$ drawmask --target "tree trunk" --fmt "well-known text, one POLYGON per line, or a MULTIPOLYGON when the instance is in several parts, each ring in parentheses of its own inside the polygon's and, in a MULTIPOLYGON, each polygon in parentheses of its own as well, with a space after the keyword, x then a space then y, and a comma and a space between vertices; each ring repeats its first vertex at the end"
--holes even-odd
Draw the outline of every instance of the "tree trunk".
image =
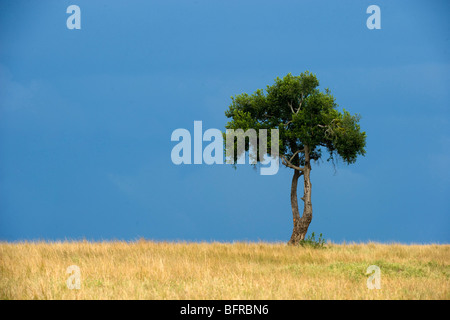
POLYGON ((291 202, 293 218, 293 230, 292 235, 288 243, 290 245, 297 245, 300 241, 305 239, 307 231, 312 219, 311 187, 310 177, 311 165, 310 167, 309 149, 305 146, 305 165, 302 172, 298 170, 294 170, 294 175, 292 180, 291 191, 291 202), (297 182, 301 174, 304 178, 304 195, 301 199, 303 200, 304 204, 303 214, 301 218, 299 214, 297 195, 297 182))

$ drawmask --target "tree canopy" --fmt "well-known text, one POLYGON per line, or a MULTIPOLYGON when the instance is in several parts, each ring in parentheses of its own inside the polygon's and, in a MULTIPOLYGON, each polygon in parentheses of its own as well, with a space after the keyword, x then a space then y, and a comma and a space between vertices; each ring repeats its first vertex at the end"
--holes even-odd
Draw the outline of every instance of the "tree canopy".
MULTIPOLYGON (((243 93, 232 97, 232 102, 225 114, 230 120, 226 125, 226 129, 255 129, 257 133, 261 129, 279 129, 279 152, 282 163, 288 167, 298 170, 305 165, 305 157, 315 160, 321 159, 323 152, 328 155, 327 160, 332 160, 338 157, 348 164, 354 163, 359 155, 365 155, 366 133, 361 131, 359 123, 360 118, 358 114, 352 115, 344 109, 341 113, 334 97, 328 88, 320 91, 317 76, 307 71, 295 77, 290 73, 283 78, 277 77, 273 85, 267 86, 266 90, 258 89, 252 94, 243 93)), ((242 155, 234 153, 235 160, 242 155)), ((248 142, 244 151, 248 151, 249 146, 248 142)), ((269 155, 270 155, 270 148, 266 148, 269 155)))

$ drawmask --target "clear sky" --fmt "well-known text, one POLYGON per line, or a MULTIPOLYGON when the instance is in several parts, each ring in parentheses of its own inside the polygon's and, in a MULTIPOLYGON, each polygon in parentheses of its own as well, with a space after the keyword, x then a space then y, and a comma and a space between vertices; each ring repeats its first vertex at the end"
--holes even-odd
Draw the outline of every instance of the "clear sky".
POLYGON ((449 1, 324 1, 232 1, 228 0, 142 1, 90 1, 6 1, 0 2, 0 240, 44 240, 85 239, 91 240, 136 239, 206 241, 288 241, 292 231, 290 200, 291 169, 283 168, 275 176, 262 176, 249 166, 239 166, 236 171, 230 165, 174 165, 169 157, 175 143, 169 140, 174 129, 185 128, 193 132, 194 120, 203 120, 203 128, 224 129, 227 119, 224 114, 233 95, 262 88, 290 72, 297 75, 307 69, 316 74, 322 88, 329 87, 340 107, 362 115, 361 128, 367 132, 367 154, 350 167, 339 162, 336 173, 328 162, 313 164, 312 181, 313 220, 309 229, 333 241, 431 242, 450 243, 450 109, 449 1), (66 8, 74 3, 81 8, 81 30, 68 30, 66 8), (381 30, 368 30, 366 8, 373 3, 381 8, 381 30))

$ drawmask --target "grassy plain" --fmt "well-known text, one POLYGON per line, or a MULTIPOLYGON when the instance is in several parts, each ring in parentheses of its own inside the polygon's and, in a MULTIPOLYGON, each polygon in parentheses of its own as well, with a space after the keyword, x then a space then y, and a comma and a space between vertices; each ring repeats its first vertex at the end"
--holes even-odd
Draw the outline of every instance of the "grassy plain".
POLYGON ((450 299, 450 245, 412 245, 368 243, 364 244, 327 244, 325 249, 287 246, 281 243, 212 243, 154 242, 141 240, 134 242, 28 242, 14 243, 0 242, 0 299, 446 299, 450 299), (381 289, 368 290, 366 269, 371 265, 377 265, 381 271, 381 289), (81 288, 69 290, 66 281, 71 275, 65 272, 71 264, 80 267, 81 288))

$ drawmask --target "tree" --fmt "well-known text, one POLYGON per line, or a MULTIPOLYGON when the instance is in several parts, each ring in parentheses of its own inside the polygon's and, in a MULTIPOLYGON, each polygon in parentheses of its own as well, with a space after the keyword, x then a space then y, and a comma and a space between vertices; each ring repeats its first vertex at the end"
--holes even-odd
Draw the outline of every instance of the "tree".
MULTIPOLYGON (((344 109, 342 113, 337 110, 337 105, 328 88, 323 91, 319 89, 319 81, 315 75, 307 71, 296 77, 289 73, 282 79, 277 77, 273 85, 267 86, 266 90, 259 89, 251 95, 245 93, 232 97, 232 102, 225 114, 230 120, 226 125, 226 129, 254 129, 258 132, 262 129, 279 129, 279 160, 285 166, 294 170, 291 187, 291 203, 293 218, 293 232, 288 244, 296 245, 304 239, 312 219, 311 185, 310 176, 312 160, 317 161, 322 158, 323 153, 328 155, 327 161, 333 161, 340 159, 345 163, 350 164, 354 163, 359 155, 365 155, 366 133, 361 131, 359 123, 360 118, 358 114, 352 115, 344 109), (298 180, 302 175, 304 180, 303 213, 300 218, 297 195, 297 186, 298 180)), ((238 154, 235 147, 232 160, 236 161, 242 154, 238 154)), ((246 141, 244 153, 249 151, 250 144, 246 141)), ((257 155, 257 163, 261 163, 264 159, 257 155)), ((266 152, 271 156, 269 147, 266 152)))

